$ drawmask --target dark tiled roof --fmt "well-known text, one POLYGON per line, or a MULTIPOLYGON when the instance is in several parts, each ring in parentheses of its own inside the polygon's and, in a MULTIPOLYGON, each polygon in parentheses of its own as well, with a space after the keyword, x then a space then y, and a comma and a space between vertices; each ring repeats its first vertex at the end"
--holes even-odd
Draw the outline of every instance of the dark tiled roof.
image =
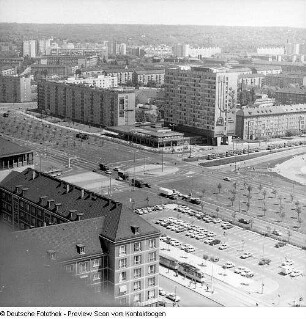
MULTIPOLYGON (((61 203, 62 205, 58 214, 68 218, 70 210, 75 210, 83 214, 82 219, 89 220, 88 227, 93 229, 97 217, 103 217, 103 219, 96 221, 98 225, 93 232, 100 234, 113 241, 123 240, 150 234, 159 234, 159 231, 149 223, 139 216, 130 211, 128 207, 122 207, 122 204, 114 201, 110 199, 52 177, 47 174, 40 173, 30 168, 20 173, 14 172, 10 174, 0 183, 0 187, 8 190, 12 192, 16 192, 16 185, 20 185, 23 188, 28 188, 22 197, 40 205, 40 196, 47 196, 45 202, 50 199, 55 200, 50 209, 55 210, 55 203, 61 203), (130 226, 139 225, 139 234, 134 235, 130 226), (66 193, 67 185, 69 185, 70 191, 66 193), (84 198, 80 197, 84 191, 84 198), (33 173, 36 175, 33 180, 33 173)), ((67 240, 71 234, 72 238, 78 235, 81 240, 81 226, 78 232, 78 227, 83 221, 77 221, 78 222, 68 223, 29 230, 39 234, 54 227, 54 232, 62 232, 67 240), (73 225, 77 225, 75 231, 73 225)), ((54 243, 46 234, 45 241, 56 244, 57 237, 54 234, 54 243)), ((76 213, 73 213, 72 221, 76 220, 76 213)))
MULTIPOLYGON (((62 203, 58 214, 67 218, 70 210, 76 210, 76 211, 84 214, 83 218, 85 219, 98 217, 109 211, 113 212, 121 209, 122 204, 114 201, 108 198, 68 183, 44 173, 38 172, 30 168, 29 168, 24 171, 11 177, 9 176, 0 183, 0 187, 1 187, 15 193, 16 186, 20 185, 24 188, 28 188, 23 197, 40 206, 40 197, 47 196, 45 202, 48 200, 55 200, 50 209, 55 210, 55 203, 62 203), (66 193, 67 185, 69 185, 70 191, 66 193), (33 172, 35 172, 36 176, 33 180, 33 172), (81 199, 82 191, 84 192, 84 197, 81 199)), ((72 220, 76 219, 75 214, 72 220)))
POLYGON ((0 158, 9 156, 27 153, 31 152, 31 150, 25 147, 21 146, 6 139, 2 137, 0 137, 0 158))
POLYGON ((148 222, 141 217, 135 214, 127 208, 123 208, 122 210, 114 213, 108 213, 105 217, 104 226, 101 235, 113 241, 118 241, 136 238, 146 235, 159 235, 160 233, 158 229, 153 226, 148 222), (136 234, 132 231, 132 226, 138 226, 139 228, 136 234))
POLYGON ((29 241, 36 241, 40 243, 40 247, 44 247, 42 253, 46 255, 48 250, 53 250, 56 254, 56 260, 61 261, 66 261, 81 257, 103 253, 99 237, 102 231, 105 216, 81 221, 60 224, 26 230, 15 232, 12 235, 14 239, 18 242, 18 246, 29 241), (85 255, 80 255, 77 250, 77 244, 81 244, 85 246, 85 255))

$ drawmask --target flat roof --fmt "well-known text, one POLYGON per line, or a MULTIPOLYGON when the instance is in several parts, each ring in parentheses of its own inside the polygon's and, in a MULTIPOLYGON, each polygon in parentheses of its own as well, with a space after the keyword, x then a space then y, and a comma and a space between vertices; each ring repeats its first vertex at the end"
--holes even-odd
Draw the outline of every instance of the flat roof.
POLYGON ((137 127, 135 126, 118 126, 109 128, 107 128, 115 132, 120 133, 141 134, 148 135, 156 137, 175 136, 179 136, 183 137, 184 135, 185 134, 179 132, 173 131, 166 131, 171 129, 167 127, 160 127, 156 128, 148 126, 137 127))
POLYGON ((4 138, 0 136, 0 158, 27 153, 32 152, 32 150, 26 147, 22 146, 19 145, 4 138))

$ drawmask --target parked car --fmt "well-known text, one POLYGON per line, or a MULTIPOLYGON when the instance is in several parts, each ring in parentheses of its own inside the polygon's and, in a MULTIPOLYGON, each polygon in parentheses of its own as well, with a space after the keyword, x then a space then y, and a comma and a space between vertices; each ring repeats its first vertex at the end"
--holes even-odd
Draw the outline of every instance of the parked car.
POLYGON ((179 296, 173 293, 170 293, 166 295, 166 299, 167 298, 174 302, 179 302, 181 299, 179 296))
POLYGON ((222 267, 225 269, 231 268, 235 267, 235 264, 231 262, 226 262, 222 267))
POLYGON ((221 244, 218 248, 220 250, 224 250, 228 248, 228 245, 224 243, 225 244, 221 244))
POLYGON ((236 268, 235 267, 234 273, 235 273, 239 274, 247 269, 248 268, 240 266, 236 268))
POLYGON ((211 242, 210 243, 209 245, 213 246, 214 245, 220 244, 221 241, 219 239, 215 239, 211 242))
POLYGON ((167 294, 165 290, 161 288, 159 288, 159 295, 163 296, 167 296, 165 295, 167 294))
POLYGON ((254 274, 251 270, 247 269, 243 270, 240 272, 241 277, 242 276, 245 277, 250 278, 254 276, 254 274))
POLYGON ((292 277, 302 276, 303 275, 301 271, 297 270, 293 270, 290 274, 291 278, 292 277))
POLYGON ((271 259, 267 258, 261 258, 258 264, 261 265, 269 265, 271 261, 271 259))
POLYGON ((232 180, 228 177, 223 178, 224 181, 230 181, 232 180))
POLYGON ((242 259, 246 259, 252 257, 252 254, 248 252, 243 253, 240 257, 242 259))
POLYGON ((185 247, 185 251, 189 253, 196 251, 195 250, 195 248, 191 246, 190 246, 186 248, 185 247))
POLYGON ((215 256, 211 256, 210 259, 210 261, 214 262, 218 262, 219 261, 219 257, 215 256))
POLYGON ((284 262, 282 262, 282 266, 290 266, 294 264, 293 260, 287 259, 286 258, 284 262))

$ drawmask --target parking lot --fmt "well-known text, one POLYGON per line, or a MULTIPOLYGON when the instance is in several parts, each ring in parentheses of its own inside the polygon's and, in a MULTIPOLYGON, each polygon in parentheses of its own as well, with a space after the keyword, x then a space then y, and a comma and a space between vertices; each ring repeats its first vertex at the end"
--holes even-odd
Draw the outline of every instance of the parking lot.
POLYGON ((241 280, 251 280, 256 283, 257 289, 260 283, 264 283, 264 290, 269 293, 276 292, 280 287, 282 288, 293 281, 296 283, 295 290, 304 296, 305 292, 305 251, 285 243, 279 245, 277 240, 260 235, 223 221, 218 217, 205 216, 202 212, 191 209, 186 206, 179 206, 175 204, 171 204, 163 206, 163 210, 153 210, 145 212, 142 216, 156 225, 161 230, 162 234, 161 240, 165 250, 171 249, 170 251, 180 257, 189 258, 196 256, 201 259, 203 263, 213 263, 228 274, 237 275, 239 279, 235 279, 231 282, 235 286, 241 284, 241 280), (282 265, 291 267, 290 273, 282 274, 282 265))

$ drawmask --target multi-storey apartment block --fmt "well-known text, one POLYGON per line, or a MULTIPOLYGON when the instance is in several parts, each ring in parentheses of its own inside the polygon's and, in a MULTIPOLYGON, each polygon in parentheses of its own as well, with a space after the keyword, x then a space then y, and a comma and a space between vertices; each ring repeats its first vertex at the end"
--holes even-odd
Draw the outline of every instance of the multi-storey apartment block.
POLYGON ((96 65, 98 61, 98 57, 96 56, 74 55, 46 55, 39 58, 39 64, 48 65, 58 65, 73 66, 77 66, 80 68, 90 67, 96 65))
POLYGON ((0 102, 5 103, 14 103, 32 101, 31 84, 31 80, 29 77, 9 76, 0 76, 0 102))
POLYGON ((109 76, 116 76, 118 84, 125 84, 129 82, 131 82, 132 84, 134 70, 128 69, 106 69, 102 72, 106 75, 109 76))
POLYGON ((304 73, 298 73, 294 74, 286 73, 280 73, 282 74, 274 75, 268 75, 265 77, 264 84, 268 86, 273 86, 281 88, 283 88, 287 87, 292 84, 295 85, 302 86, 306 86, 306 74, 304 73))
POLYGON ((259 87, 261 88, 264 82, 265 78, 265 76, 261 74, 248 74, 246 75, 244 74, 239 76, 238 81, 239 84, 242 89, 246 88, 255 87, 259 87))
POLYGON ((62 264, 68 272, 82 279, 96 291, 110 296, 117 302, 122 305, 156 306, 158 294, 159 231, 139 216, 118 202, 31 169, 28 169, 21 173, 12 173, 5 178, 0 185, 1 221, 16 229, 28 229, 18 233, 18 238, 22 240, 30 237, 39 242, 50 259, 56 260, 62 264))
POLYGON ((231 143, 231 136, 235 134, 235 127, 237 92, 237 86, 238 74, 226 68, 216 68, 199 66, 188 69, 176 68, 171 68, 166 71, 165 82, 165 96, 164 117, 166 125, 175 125, 177 128, 207 137, 208 142, 214 144, 227 143, 231 143))
POLYGON ((165 70, 159 70, 161 69, 157 70, 138 70, 134 71, 133 76, 133 81, 135 85, 147 85, 149 81, 150 82, 155 82, 157 86, 160 86, 164 84, 165 70))
POLYGON ((108 76, 101 74, 103 75, 99 75, 96 77, 74 77, 68 78, 65 82, 65 83, 76 84, 80 84, 101 88, 113 88, 118 86, 117 77, 115 76, 108 76))
POLYGON ((283 88, 276 91, 275 93, 275 97, 276 103, 281 104, 295 104, 306 103, 306 88, 294 88, 286 87, 288 88, 283 88))
POLYGON ((127 89, 117 88, 109 89, 93 88, 86 86, 49 81, 41 81, 38 85, 38 109, 48 111, 53 115, 85 123, 103 126, 108 126, 131 125, 135 123, 135 94, 134 89, 127 89))
POLYGON ((257 139, 284 136, 289 133, 292 134, 299 134, 305 131, 306 125, 305 126, 306 114, 306 104, 299 104, 297 105, 289 105, 267 106, 247 107, 237 112, 237 123, 236 134, 243 139, 257 139))

